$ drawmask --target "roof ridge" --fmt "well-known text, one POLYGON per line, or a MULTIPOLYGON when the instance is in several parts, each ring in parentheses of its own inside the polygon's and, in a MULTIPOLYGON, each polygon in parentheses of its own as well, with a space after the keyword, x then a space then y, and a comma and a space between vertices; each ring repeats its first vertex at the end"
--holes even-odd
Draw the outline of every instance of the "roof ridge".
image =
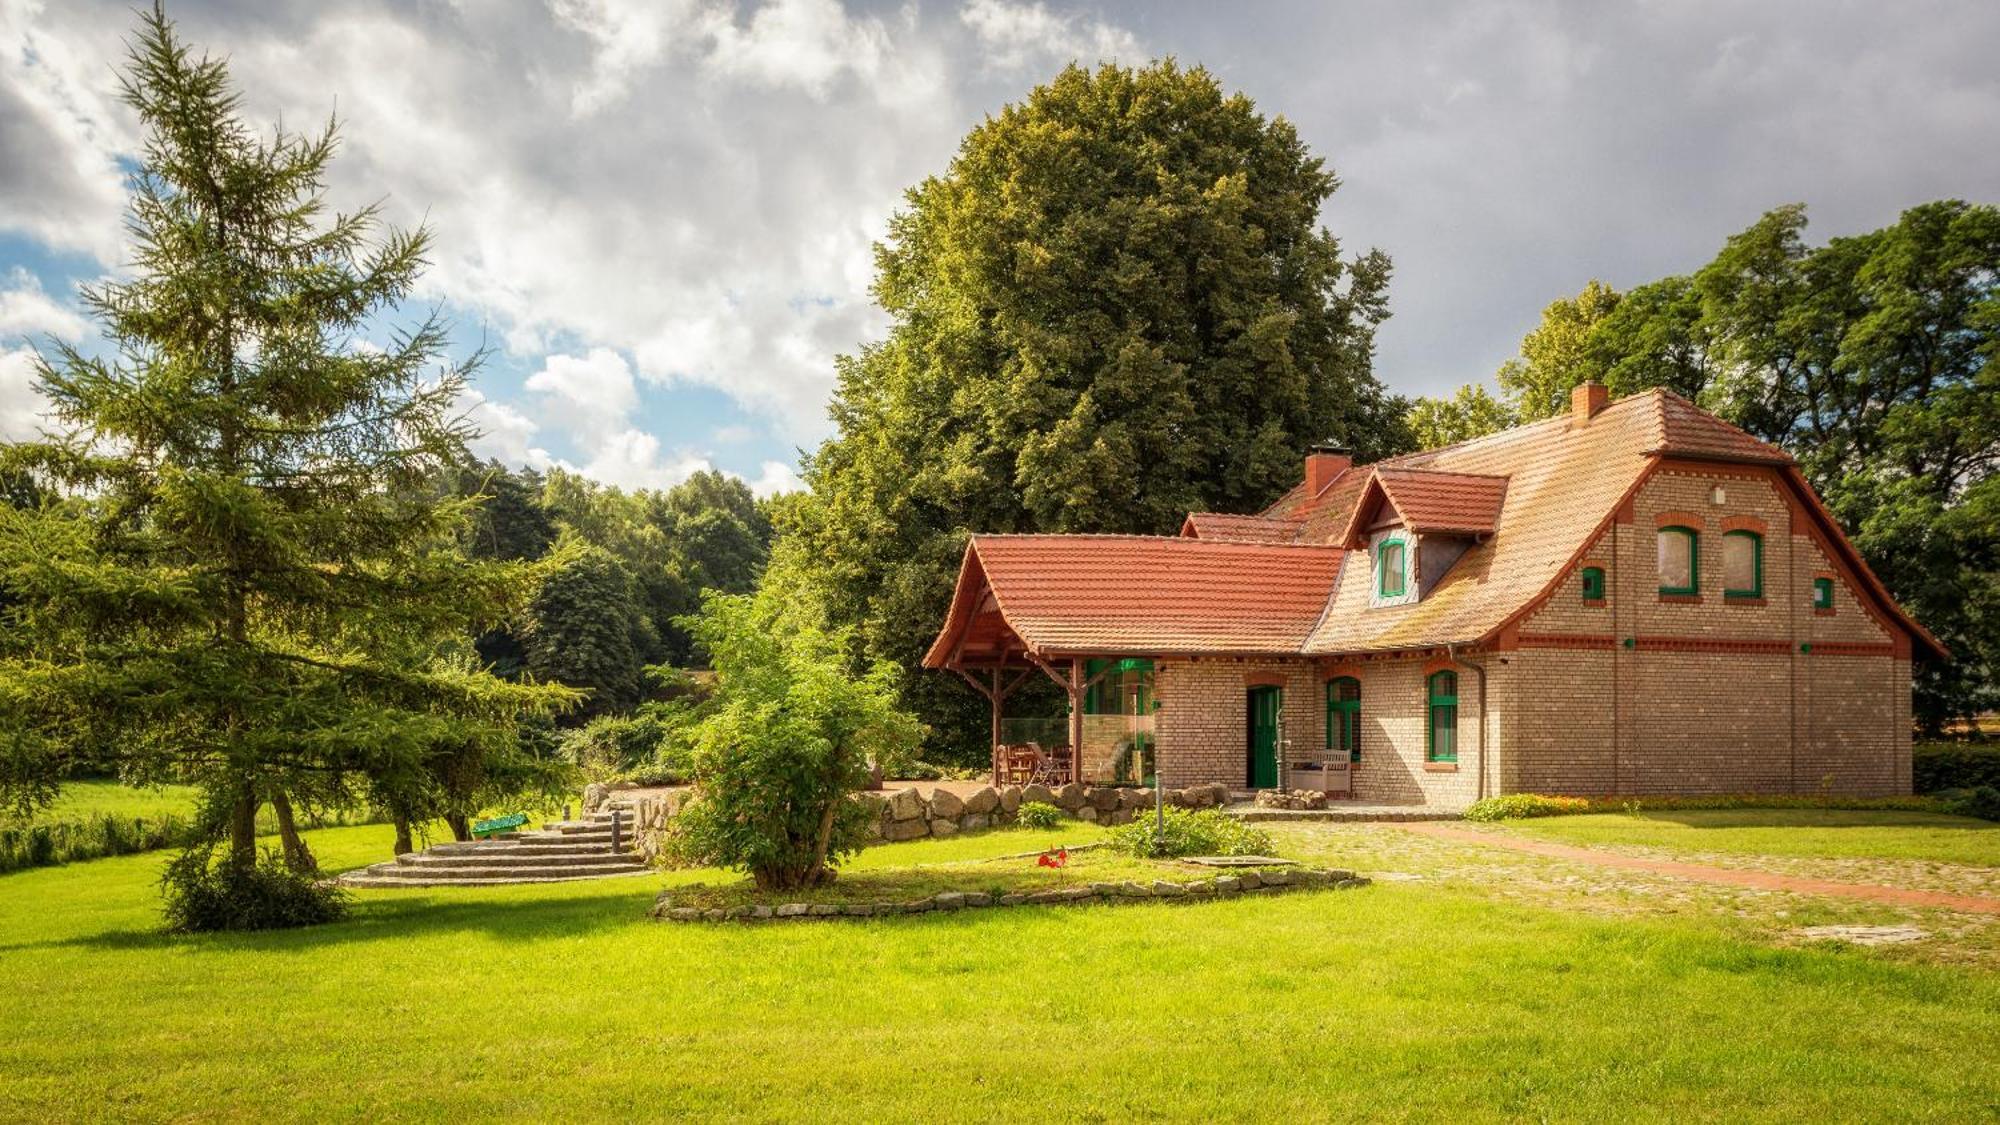
MULTIPOLYGON (((1114 533, 1072 532, 1046 532, 1042 533, 972 533, 972 541, 991 540, 1049 539, 1071 542, 1088 539, 1155 542, 1166 544, 1193 544, 1211 547, 1216 546, 1251 548, 1273 547, 1290 549, 1301 548, 1332 550, 1343 550, 1332 545, 1291 542, 1270 542, 1212 539, 1201 539, 1178 535, 1157 535, 1114 533)), ((1280 519, 1276 522, 1295 522, 1280 519)))

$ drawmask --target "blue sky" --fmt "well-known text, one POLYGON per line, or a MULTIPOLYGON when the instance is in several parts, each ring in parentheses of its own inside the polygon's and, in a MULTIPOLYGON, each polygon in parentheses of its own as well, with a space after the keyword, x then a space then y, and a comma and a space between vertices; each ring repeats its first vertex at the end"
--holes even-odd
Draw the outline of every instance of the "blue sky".
MULTIPOLYGON (((1396 264, 1376 370, 1394 391, 1433 394, 1491 376, 1547 302, 1599 277, 1621 288, 1698 265, 1770 206, 1806 201, 1817 238, 1880 227, 1905 206, 1945 196, 1992 202, 2000 182, 2000 80, 1989 55, 2000 38, 2000 5, 1967 0, 1912 7, 1850 3, 1321 2, 1069 4, 1043 0, 847 2, 838 0, 178 0, 169 7, 190 41, 229 58, 253 119, 313 124, 337 110, 347 141, 333 174, 335 203, 383 199, 392 222, 430 225, 438 249, 420 297, 452 318, 461 349, 487 344, 492 357, 466 407, 487 432, 480 451, 515 462, 569 465, 621 486, 661 486, 713 465, 772 491, 793 483, 797 450, 825 438, 835 358, 879 337, 886 323, 868 298, 872 247, 907 187, 945 168, 966 130, 1073 59, 1202 63, 1269 113, 1286 115, 1344 181, 1321 218, 1349 249, 1383 248, 1396 264)), ((112 85, 130 0, 0 0, 0 439, 35 425, 24 337, 89 337, 72 303, 75 284, 120 270, 121 177, 138 139, 112 85)))

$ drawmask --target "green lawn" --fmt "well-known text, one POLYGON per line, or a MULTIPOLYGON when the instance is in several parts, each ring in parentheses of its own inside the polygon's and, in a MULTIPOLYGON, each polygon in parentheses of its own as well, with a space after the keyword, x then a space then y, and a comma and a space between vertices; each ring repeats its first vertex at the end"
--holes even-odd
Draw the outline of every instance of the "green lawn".
POLYGON ((2000 823, 1938 814, 1907 812, 1784 809, 1699 811, 1564 816, 1504 822, 1507 829, 1519 835, 1584 846, 1623 844, 1663 848, 1683 852, 1710 852, 1814 858, 1871 858, 1923 860, 2000 868, 2000 823))
POLYGON ((33 819, 40 822, 83 819, 99 814, 152 819, 172 815, 191 819, 195 809, 198 792, 193 786, 131 787, 115 781, 91 780, 67 781, 56 799, 47 809, 38 812, 33 819))
MULTIPOLYGON (((0 876, 0 1010, 7 1013, 6 1051, 0 1053, 0 1118, 521 1120, 690 1115, 789 1120, 1248 1118, 1991 1119, 2000 1109, 2000 978, 1973 970, 1903 963, 1853 950, 1758 947, 1705 923, 1592 918, 1413 883, 1188 904, 1044 907, 787 925, 665 925, 644 918, 661 883, 717 879, 704 872, 554 886, 359 893, 351 921, 314 930, 215 938, 158 934, 154 888, 163 857, 149 854, 0 876)), ((1089 838, 1081 830, 996 832, 870 851, 859 867, 967 860, 1089 838)), ((317 831, 311 843, 329 865, 356 866, 385 856, 388 827, 317 831)))

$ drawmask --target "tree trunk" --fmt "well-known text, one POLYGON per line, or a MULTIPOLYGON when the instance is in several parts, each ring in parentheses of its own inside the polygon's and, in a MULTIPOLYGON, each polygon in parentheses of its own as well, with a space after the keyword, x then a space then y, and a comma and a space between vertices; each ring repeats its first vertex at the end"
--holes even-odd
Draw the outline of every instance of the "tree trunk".
POLYGON ((232 807, 229 825, 230 846, 229 861, 239 866, 254 866, 257 857, 256 848, 256 815, 261 803, 251 786, 246 785, 238 794, 232 807))
POLYGON ((466 842, 472 839, 470 828, 469 817, 463 813, 451 813, 447 812, 444 818, 451 830, 455 840, 459 842, 466 842))
POLYGON ((293 872, 304 875, 316 874, 318 870, 315 858, 298 833, 290 800, 282 789, 273 789, 270 798, 278 825, 285 862, 293 872))
POLYGON ((413 845, 411 827, 408 818, 398 814, 394 819, 395 833, 394 854, 399 856, 411 853, 415 850, 413 845))

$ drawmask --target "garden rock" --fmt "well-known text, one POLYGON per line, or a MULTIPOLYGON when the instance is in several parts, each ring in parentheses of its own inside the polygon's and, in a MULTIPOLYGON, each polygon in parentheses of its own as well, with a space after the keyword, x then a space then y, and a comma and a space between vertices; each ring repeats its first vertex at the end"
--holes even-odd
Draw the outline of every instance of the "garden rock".
POLYGON ((1025 786, 1020 792, 1020 804, 1037 803, 1053 805, 1057 803, 1055 795, 1046 785, 1036 783, 1025 786))
POLYGON ((944 818, 937 818, 930 821, 930 829, 933 836, 942 837, 954 835, 959 831, 959 826, 955 821, 944 818))
POLYGON ((896 792, 889 797, 890 814, 895 821, 906 821, 919 818, 924 814, 924 803, 918 791, 914 788, 906 788, 896 792))
POLYGON ((1059 807, 1073 812, 1085 806, 1085 788, 1080 784, 1073 781, 1062 786, 1054 795, 1054 803, 1059 807))
POLYGON ((930 813, 933 818, 956 819, 965 809, 964 801, 953 792, 940 787, 933 791, 930 800, 930 813))
POLYGON ((1023 799, 1023 790, 1017 786, 1007 786, 999 791, 999 807, 1002 813, 1011 816, 1017 812, 1023 799))
POLYGON ((882 834, 884 839, 891 842, 898 842, 912 840, 925 836, 930 829, 922 819, 909 819, 907 820, 893 820, 882 826, 882 834))
POLYGON ((1001 807, 1001 794, 990 785, 978 790, 964 800, 964 811, 969 814, 977 815, 988 814, 1001 807))
POLYGON ((1092 788, 1086 791, 1086 801, 1090 807, 1100 812, 1110 811, 1119 807, 1120 801, 1119 791, 1112 788, 1092 788))

